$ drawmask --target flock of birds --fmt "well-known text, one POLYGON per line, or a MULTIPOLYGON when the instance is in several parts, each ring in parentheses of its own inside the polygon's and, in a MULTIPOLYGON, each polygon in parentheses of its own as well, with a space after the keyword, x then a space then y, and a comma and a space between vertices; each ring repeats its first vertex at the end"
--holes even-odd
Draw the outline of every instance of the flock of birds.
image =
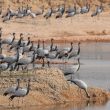
MULTIPOLYGON (((16 39, 16 33, 13 33, 10 37, 2 38, 2 28, 0 28, 0 69, 1 75, 3 71, 10 71, 10 73, 11 75, 11 71, 20 71, 27 70, 31 69, 32 70, 43 67, 46 67, 45 63, 46 64, 50 67, 52 66, 53 68, 52 62, 58 61, 62 61, 64 63, 59 64, 57 67, 62 70, 65 76, 71 75, 71 79, 67 80, 72 82, 75 83, 75 84, 86 92, 88 98, 90 98, 90 97, 87 91, 87 85, 84 81, 77 79, 73 79, 72 76, 74 74, 79 70, 80 66, 80 41, 78 44, 78 48, 76 52, 73 47, 73 43, 72 41, 69 45, 71 46, 66 47, 66 46, 61 48, 61 47, 54 43, 54 39, 52 39, 50 40, 50 44, 46 45, 45 42, 46 41, 42 41, 38 40, 38 42, 31 41, 31 39, 32 38, 28 37, 27 40, 24 40, 22 32, 19 39, 16 39), (2 52, 7 51, 11 53, 11 55, 7 55, 4 53, 2 52), (69 61, 72 61, 74 58, 74 62, 76 61, 78 62, 74 64, 72 63, 69 64, 69 61), (39 62, 38 64, 37 61, 40 62, 41 66, 39 66, 39 62), (32 67, 29 66, 32 65, 32 67), (15 53, 14 55, 12 54, 15 53), (36 66, 37 65, 37 68, 36 66)), ((30 79, 28 79, 28 83, 25 88, 24 86, 23 88, 19 87, 19 80, 21 79, 17 79, 17 84, 16 86, 12 86, 6 89, 5 93, 4 91, 4 96, 10 95, 9 99, 12 100, 16 97, 23 97, 27 95, 28 95, 30 88, 30 79)))
MULTIPOLYGON (((3 20, 3 22, 8 21, 12 18, 14 17, 17 18, 23 18, 27 16, 32 16, 30 17, 35 18, 40 15, 43 15, 44 18, 47 19, 51 17, 52 15, 56 15, 55 16, 56 19, 64 17, 63 16, 64 14, 66 18, 75 16, 75 15, 88 13, 90 11, 90 7, 91 8, 89 3, 86 3, 86 5, 81 7, 77 7, 76 5, 72 6, 74 7, 70 6, 67 8, 66 8, 65 4, 59 5, 55 8, 51 7, 46 10, 45 9, 43 5, 40 10, 34 12, 32 11, 32 7, 31 7, 27 5, 26 7, 24 6, 20 7, 16 10, 11 9, 9 5, 9 7, 6 12, 7 13, 2 13, 2 11, 1 9, 1 13, 0 13, 3 20)), ((96 9, 95 10, 91 15, 91 17, 97 16, 98 15, 103 12, 103 7, 102 2, 100 5, 96 5, 96 9)))

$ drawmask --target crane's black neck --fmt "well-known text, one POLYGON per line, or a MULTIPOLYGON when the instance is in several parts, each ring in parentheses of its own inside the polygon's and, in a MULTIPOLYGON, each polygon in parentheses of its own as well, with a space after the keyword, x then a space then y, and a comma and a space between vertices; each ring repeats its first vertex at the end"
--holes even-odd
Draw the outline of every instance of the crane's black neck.
POLYGON ((35 59, 35 53, 34 51, 31 63, 33 63, 35 59))
POLYGON ((31 45, 29 50, 31 51, 33 47, 33 42, 31 42, 31 45))
POLYGON ((52 51, 53 47, 53 40, 51 38, 51 42, 50 51, 52 51))
POLYGON ((59 54, 60 53, 56 52, 55 58, 57 58, 59 54))
POLYGON ((79 71, 80 67, 80 59, 78 57, 78 67, 77 71, 79 71))
POLYGON ((43 42, 43 50, 45 48, 44 41, 43 42))
POLYGON ((22 40, 22 38, 21 36, 18 42, 18 45, 20 45, 22 40))
POLYGON ((30 94, 29 93, 30 87, 30 80, 28 80, 27 88, 27 92, 26 95, 30 94))
POLYGON ((27 46, 31 43, 30 38, 28 38, 27 46))
POLYGON ((40 49, 40 40, 38 40, 37 50, 39 47, 40 49))
POLYGON ((16 62, 18 62, 19 58, 19 53, 20 55, 19 50, 17 47, 17 53, 15 54, 17 54, 16 58, 16 62))
POLYGON ((11 44, 14 42, 15 38, 15 34, 13 34, 13 38, 11 42, 11 44))
POLYGON ((18 90, 19 86, 19 79, 17 79, 17 83, 16 90, 18 90))
POLYGON ((80 42, 78 45, 78 50, 77 55, 81 54, 80 53, 80 42))

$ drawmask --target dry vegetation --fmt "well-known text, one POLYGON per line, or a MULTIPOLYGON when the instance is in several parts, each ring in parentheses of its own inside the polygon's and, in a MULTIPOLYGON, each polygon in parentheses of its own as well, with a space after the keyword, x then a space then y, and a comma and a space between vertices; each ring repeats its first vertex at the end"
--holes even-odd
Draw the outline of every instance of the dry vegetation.
MULTIPOLYGON (((6 73, 1 74, 6 76, 2 77, 1 81, 3 80, 4 83, 0 86, 8 85, 11 81, 11 84, 14 84, 16 80, 16 77, 20 77, 23 78, 21 86, 25 86, 26 82, 25 78, 30 76, 31 80, 31 89, 29 95, 24 98, 24 100, 25 100, 23 104, 21 102, 19 106, 23 106, 28 105, 26 106, 33 105, 49 105, 61 103, 65 103, 68 102, 73 101, 73 103, 77 105, 78 103, 81 104, 83 99, 83 104, 87 103, 88 101, 92 103, 90 104, 103 104, 107 102, 110 97, 109 98, 110 94, 109 93, 103 90, 102 89, 89 87, 88 90, 89 93, 91 97, 90 100, 87 98, 85 93, 82 89, 81 94, 78 90, 78 87, 73 85, 66 81, 66 80, 63 74, 60 70, 51 68, 47 69, 46 68, 42 69, 39 69, 35 71, 28 72, 28 75, 24 75, 27 73, 12 73, 13 75, 13 77, 7 79, 7 73, 5 74, 6 73), (18 75, 20 76, 15 76, 18 75)), ((0 105, 4 107, 8 107, 8 97, 3 97, 5 96, 0 95, 0 105)), ((17 100, 15 97, 14 101, 16 106, 18 105, 17 100)))

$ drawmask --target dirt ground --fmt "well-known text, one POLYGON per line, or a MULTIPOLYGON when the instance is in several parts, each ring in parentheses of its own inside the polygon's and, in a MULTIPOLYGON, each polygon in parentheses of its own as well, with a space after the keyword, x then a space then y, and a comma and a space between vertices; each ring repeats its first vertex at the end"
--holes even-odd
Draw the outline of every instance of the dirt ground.
POLYGON ((29 35, 31 38, 31 40, 36 41, 39 39, 49 40, 50 38, 54 38, 55 40, 72 41, 106 41, 110 41, 110 16, 109 12, 105 12, 100 15, 98 19, 98 17, 93 17, 95 18, 90 17, 90 13, 83 15, 77 15, 72 18, 70 18, 66 19, 65 17, 56 20, 54 17, 54 16, 51 18, 47 20, 46 20, 41 16, 38 17, 33 19, 29 17, 21 19, 15 19, 13 18, 12 20, 5 23, 0 22, 0 25, 3 29, 3 36, 4 38, 9 36, 9 33, 13 33, 13 32, 17 33, 16 38, 19 38, 19 34, 22 33, 24 34, 24 39, 28 39, 27 38, 29 35))

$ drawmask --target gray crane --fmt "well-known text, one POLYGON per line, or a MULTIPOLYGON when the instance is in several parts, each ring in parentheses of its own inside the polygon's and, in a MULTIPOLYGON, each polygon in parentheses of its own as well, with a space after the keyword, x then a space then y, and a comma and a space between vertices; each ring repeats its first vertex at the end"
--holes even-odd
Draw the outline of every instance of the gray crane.
POLYGON ((25 47, 25 42, 23 47, 21 47, 23 54, 25 53, 23 52, 30 52, 33 46, 33 41, 30 45, 26 45, 25 47))
POLYGON ((37 54, 38 50, 36 50, 40 48, 40 41, 39 39, 37 44, 35 44, 32 42, 31 41, 32 45, 31 51, 35 51, 37 54))
POLYGON ((12 12, 8 11, 7 15, 3 17, 3 22, 9 21, 11 17, 11 13, 12 12))
POLYGON ((30 79, 28 79, 28 82, 27 87, 23 88, 18 88, 13 95, 12 95, 8 98, 12 101, 15 97, 24 97, 29 94, 30 88, 30 79))
POLYGON ((74 6, 74 10, 70 10, 68 11, 66 17, 65 15, 66 18, 71 17, 75 15, 76 15, 76 6, 74 6))
POLYGON ((73 49, 73 43, 71 41, 70 45, 72 45, 70 47, 66 47, 62 49, 58 49, 58 47, 56 51, 57 51, 57 53, 61 54, 60 53, 63 55, 65 54, 66 55, 72 51, 73 49))
POLYGON ((28 46, 31 42, 30 37, 28 37, 28 40, 25 40, 21 42, 23 45, 23 46, 28 46), (25 44, 26 45, 24 45, 24 44, 25 44))
POLYGON ((33 56, 24 58, 19 59, 16 63, 15 68, 16 69, 17 65, 19 70, 19 65, 23 65, 21 66, 26 65, 27 66, 35 61, 35 59, 37 56, 36 57, 35 52, 33 52, 33 56))
POLYGON ((20 39, 13 42, 10 48, 10 50, 16 47, 20 47, 21 46, 21 42, 23 46, 22 40, 23 42, 23 36, 22 38, 23 34, 21 32, 20 37, 20 39))
POLYGON ((45 57, 49 59, 54 59, 58 57, 59 53, 56 52, 52 53, 54 52, 49 52, 49 54, 45 57))
POLYGON ((77 79, 73 79, 71 80, 67 80, 70 81, 79 87, 79 88, 84 90, 88 98, 90 98, 90 96, 88 92, 87 91, 88 86, 87 85, 84 81, 77 79))
POLYGON ((32 12, 32 7, 28 7, 30 8, 27 10, 27 13, 33 18, 37 17, 36 16, 36 13, 32 12))
POLYGON ((2 36, 2 27, 0 27, 0 39, 2 36))
POLYGON ((16 82, 17 83, 16 86, 9 87, 7 90, 6 88, 6 91, 2 94, 5 96, 14 94, 18 89, 19 87, 19 83, 20 79, 17 79, 16 82))
POLYGON ((56 20, 58 18, 61 18, 63 15, 65 11, 65 4, 64 4, 60 6, 58 12, 56 16, 56 20))
POLYGON ((99 7, 98 4, 95 12, 91 14, 91 17, 98 16, 96 15, 100 16, 98 15, 103 12, 103 8, 102 3, 99 7))
POLYGON ((68 56, 68 51, 66 50, 62 50, 61 52, 57 53, 58 55, 58 59, 61 59, 68 56))
POLYGON ((81 8, 80 14, 81 12, 81 14, 88 13, 90 9, 90 4, 86 3, 86 6, 82 7, 81 8))
POLYGON ((55 47, 53 42, 54 40, 55 39, 51 39, 50 52, 58 50, 57 49, 57 44, 55 47))
POLYGON ((21 56, 22 56, 19 52, 19 48, 17 48, 17 51, 15 55, 13 56, 8 56, 3 59, 2 58, 2 62, 6 62, 7 63, 12 64, 18 61, 21 56))
POLYGON ((66 9, 65 13, 70 13, 76 11, 73 9, 75 8, 70 6, 66 9))
POLYGON ((45 14, 44 15, 45 18, 47 19, 51 17, 52 13, 52 8, 49 8, 45 14))
POLYGON ((45 48, 45 44, 44 43, 45 43, 43 39, 43 47, 44 48, 40 48, 40 46, 37 50, 38 57, 43 57, 48 56, 49 52, 49 50, 45 48))
POLYGON ((0 59, 4 59, 6 56, 6 54, 2 54, 2 46, 0 49, 0 59))
POLYGON ((10 45, 14 42, 15 38, 15 33, 12 34, 12 35, 7 38, 2 40, 2 44, 6 44, 10 45))
POLYGON ((18 9, 18 14, 17 12, 16 18, 23 18, 24 17, 24 13, 21 12, 20 7, 18 9))
POLYGON ((78 70, 79 72, 80 66, 80 58, 78 58, 77 62, 79 62, 75 64, 70 66, 67 64, 66 63, 65 68, 60 68, 64 73, 65 76, 71 75, 72 78, 72 75, 76 73, 78 70))
POLYGON ((75 58, 75 57, 79 57, 80 51, 80 41, 78 44, 78 50, 76 54, 74 51, 71 51, 68 55, 68 59, 75 58))
POLYGON ((4 63, 0 64, 0 70, 3 71, 7 70, 9 68, 10 64, 8 63, 4 63))
POLYGON ((13 18, 11 17, 16 16, 16 12, 10 8, 10 5, 9 5, 10 17, 13 18))

